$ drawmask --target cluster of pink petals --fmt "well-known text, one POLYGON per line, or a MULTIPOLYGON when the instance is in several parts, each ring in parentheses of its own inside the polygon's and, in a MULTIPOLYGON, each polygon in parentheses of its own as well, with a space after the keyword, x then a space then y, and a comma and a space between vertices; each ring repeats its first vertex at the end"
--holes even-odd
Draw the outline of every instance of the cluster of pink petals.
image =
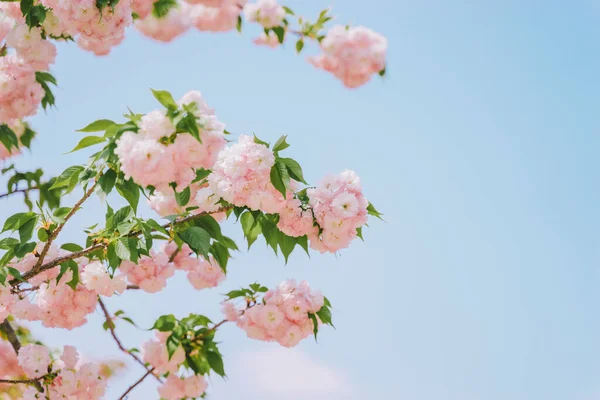
MULTIPOLYGON (((14 268, 23 274, 31 270, 40 259, 35 255, 41 253, 45 243, 39 243, 36 247, 35 252, 28 253, 27 255, 20 260, 9 263, 9 266, 14 268)), ((28 280, 33 285, 37 286, 49 280, 57 277, 60 271, 58 268, 51 268, 36 275, 28 280)), ((52 260, 69 253, 61 249, 60 249, 53 243, 49 248, 45 258, 45 260, 52 260)))
POLYGON ((43 71, 48 69, 50 64, 54 63, 56 56, 56 48, 54 44, 49 41, 42 38, 42 31, 40 27, 31 28, 25 24, 18 24, 6 37, 6 45, 16 50, 17 54, 32 68, 38 71, 43 71))
POLYGON ((72 271, 67 271, 58 283, 53 279, 41 285, 37 293, 37 305, 40 310, 40 318, 44 327, 72 329, 84 325, 87 321, 87 315, 93 312, 96 307, 97 301, 97 293, 89 290, 82 284, 78 284, 74 290, 65 283, 72 279, 72 271))
MULTIPOLYGON (((184 244, 174 259, 173 262, 176 268, 187 272, 187 277, 192 286, 198 290, 216 287, 227 277, 216 261, 212 257, 208 260, 201 256, 196 256, 186 243, 184 244)), ((177 245, 172 241, 164 247, 164 252, 170 256, 177 249, 177 245)))
POLYGON ((179 133, 172 144, 164 144, 159 140, 164 137, 169 137, 175 133, 175 128, 169 119, 163 111, 154 111, 144 116, 140 123, 139 133, 125 132, 117 142, 117 147, 115 151, 121 161, 121 168, 127 177, 132 177, 134 181, 144 187, 151 185, 163 193, 172 191, 170 184, 175 183, 180 191, 190 184, 195 177, 194 169, 203 168, 207 169, 211 168, 216 159, 218 153, 225 145, 224 126, 216 117, 213 110, 207 106, 199 92, 193 91, 183 96, 179 101, 179 105, 195 103, 197 111, 194 113, 202 125, 200 132, 201 143, 188 133, 179 133))
POLYGON ((293 197, 292 193, 288 193, 286 205, 279 212, 280 219, 277 225, 282 232, 289 236, 298 237, 306 235, 313 230, 313 224, 314 226, 312 211, 309 209, 304 209, 300 200, 293 197))
MULTIPOLYGON (((9 342, 2 339, 0 339, 0 379, 16 379, 24 376, 24 372, 20 366, 15 352, 9 342)), ((0 383, 0 393, 2 393, 4 389, 6 389, 9 384, 3 385, 5 384, 0 383)))
POLYGON ((132 0, 131 5, 132 10, 140 19, 144 19, 151 13, 153 8, 154 0, 132 0))
POLYGON ((175 374, 171 374, 162 385, 158 388, 158 392, 161 398, 168 400, 176 400, 190 398, 198 398, 205 392, 208 385, 207 384, 203 376, 191 376, 183 379, 175 374))
POLYGON ((190 14, 193 25, 200 31, 221 32, 225 32, 235 29, 242 8, 247 0, 186 0, 192 4, 199 4, 191 8, 190 14))
POLYGON ((221 151, 211 173, 208 178, 209 184, 213 192, 228 202, 237 206, 246 206, 253 210, 260 210, 266 213, 278 213, 285 205, 285 198, 275 189, 270 180, 270 171, 275 161, 274 153, 264 145, 256 143, 252 137, 241 135, 237 143, 221 151))
POLYGON ((170 359, 169 358, 166 341, 171 332, 157 332, 156 337, 145 342, 142 346, 142 360, 152 366, 157 374, 172 373, 176 373, 179 369, 180 364, 184 362, 185 358, 185 351, 180 345, 172 355, 170 359))
POLYGON ((278 0, 259 0, 255 3, 247 4, 244 8, 244 14, 247 21, 260 23, 265 28, 273 28, 281 25, 286 14, 284 8, 276 2, 278 0))
MULTIPOLYGON (((14 120, 12 121, 8 121, 7 126, 14 132, 16 136, 20 139, 25 132, 25 124, 18 120, 14 120)), ((4 160, 17 155, 21 153, 20 149, 12 147, 9 151, 4 144, 0 143, 0 161, 4 160)))
MULTIPOLYGON (((324 305, 324 296, 319 291, 312 291, 307 282, 303 281, 298 285, 293 279, 282 282, 275 290, 268 291, 264 297, 264 302, 256 305, 245 311, 237 320, 237 325, 244 330, 249 338, 266 341, 275 341, 285 347, 294 347, 302 340, 312 334, 314 326, 308 314, 318 312, 324 305)), ((228 319, 234 316, 232 309, 225 308, 228 319)))
POLYGON ((369 81, 372 75, 377 73, 385 68, 387 45, 387 39, 381 35, 365 27, 348 27, 338 25, 331 28, 320 44, 324 54, 308 59, 314 66, 332 73, 349 88, 355 88, 369 81))
POLYGON ((141 19, 136 20, 134 24, 137 29, 144 35, 153 39, 163 42, 169 42, 187 31, 191 26, 191 7, 186 3, 179 1, 176 7, 170 9, 166 16, 159 18, 148 12, 145 17, 140 15, 141 19))
POLYGON ((95 0, 80 0, 72 1, 50 0, 41 0, 42 4, 52 9, 53 13, 62 24, 64 29, 63 34, 73 36, 78 36, 77 42, 80 47, 99 55, 105 55, 109 53, 111 48, 121 43, 124 38, 125 30, 133 21, 132 16, 131 0, 120 0, 114 8, 106 7, 101 14, 96 5, 95 0))
POLYGON ((150 250, 150 257, 146 256, 141 256, 137 264, 130 261, 122 261, 120 269, 127 277, 132 284, 139 285, 140 289, 150 293, 156 293, 166 287, 166 282, 168 278, 172 277, 175 271, 174 264, 169 261, 169 256, 163 252, 157 252, 150 250))
POLYGON ((338 175, 332 175, 325 177, 317 187, 307 191, 310 201, 309 203, 313 210, 314 217, 322 229, 320 236, 317 227, 313 228, 308 237, 312 248, 322 253, 327 252, 335 252, 342 248, 346 248, 357 235, 357 229, 367 223, 367 212, 368 202, 362 193, 359 177, 352 171, 347 170, 338 175))
POLYGON ((48 349, 44 346, 36 344, 28 344, 20 348, 18 355, 18 360, 19 364, 25 373, 29 378, 36 378, 48 374, 48 368, 52 362, 48 349))
POLYGON ((39 105, 44 96, 44 92, 41 86, 36 80, 35 69, 15 53, 11 53, 3 57, 0 57, 0 123, 4 123, 36 114, 39 105))
POLYGON ((270 32, 268 35, 263 32, 261 35, 254 39, 254 43, 258 45, 274 48, 278 47, 280 44, 278 37, 274 34, 270 32))
POLYGON ((189 203, 184 206, 179 206, 176 200, 174 191, 172 190, 165 192, 155 191, 149 198, 149 204, 152 209, 157 212, 160 216, 164 217, 172 215, 185 214, 187 208, 198 207, 190 211, 191 214, 210 213, 218 222, 226 217, 225 212, 215 213, 221 207, 216 203, 219 199, 206 184, 203 185, 191 184, 190 187, 191 194, 189 203))
POLYGON ((100 261, 95 261, 89 264, 88 264, 80 275, 80 279, 82 283, 88 290, 97 292, 97 294, 109 297, 116 293, 121 294, 126 290, 127 284, 124 275, 116 275, 111 277, 106 268, 100 261))
POLYGON ((91 363, 82 363, 78 364, 79 356, 76 349, 71 346, 65 346, 60 359, 52 362, 48 350, 43 345, 29 344, 20 349, 18 359, 20 365, 29 377, 36 378, 47 374, 50 364, 56 376, 49 385, 45 387, 46 392, 42 395, 33 387, 28 387, 20 398, 24 400, 31 400, 44 398, 53 399, 75 399, 98 400, 103 396, 106 390, 106 381, 103 377, 98 366, 91 363))

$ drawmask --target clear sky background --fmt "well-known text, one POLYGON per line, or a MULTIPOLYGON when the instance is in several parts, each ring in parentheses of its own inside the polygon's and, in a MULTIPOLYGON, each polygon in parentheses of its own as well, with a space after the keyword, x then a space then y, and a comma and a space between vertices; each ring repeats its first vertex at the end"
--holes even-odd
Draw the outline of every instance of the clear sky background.
MULTIPOLYGON (((366 195, 385 215, 386 223, 372 221, 360 241, 337 256, 295 253, 287 266, 259 241, 251 253, 236 253, 227 279, 219 289, 197 292, 178 274, 160 294, 128 293, 107 302, 111 310, 123 309, 145 328, 160 315, 173 312, 181 317, 195 311, 219 319, 218 294, 257 280, 270 287, 287 278, 306 279, 332 299, 336 329, 323 329, 318 345, 308 339, 293 350, 250 340, 233 325, 219 331, 229 379, 211 378, 210 399, 283 400, 600 400, 600 322, 597 311, 600 300, 600 210, 599 137, 600 5, 596 0, 347 1, 333 3, 338 22, 367 25, 390 39, 388 77, 350 91, 294 54, 292 42, 278 51, 255 47, 251 42, 255 29, 240 35, 191 32, 169 45, 155 43, 133 32, 108 57, 97 58, 71 45, 61 45, 52 71, 61 84, 56 93, 58 108, 33 118, 32 123, 39 132, 31 154, 20 157, 16 163, 21 169, 44 166, 50 176, 70 165, 84 162, 88 153, 64 155, 82 136, 74 131, 99 118, 118 119, 128 106, 137 112, 148 112, 157 106, 147 87, 171 90, 177 98, 190 89, 200 90, 233 134, 253 133, 270 142, 287 133, 292 146, 287 152, 302 163, 307 179, 314 184, 325 174, 352 168, 361 176, 366 195)), ((51 345, 76 344, 89 358, 120 357, 97 312, 85 327, 71 331, 44 330, 33 324, 34 331, 51 345)), ((80 228, 91 225, 104 215, 105 206, 91 201, 64 234, 64 241, 81 241, 80 228)), ((144 371, 131 362, 128 371, 111 383, 108 399, 114 399, 144 371)), ((150 334, 119 323, 117 330, 127 346, 138 347, 150 334)), ((329 5, 326 1, 289 0, 285 3, 309 16, 329 5)), ((156 399, 155 382, 149 379, 130 396, 135 400, 156 399)), ((0 218, 17 211, 18 200, 0 202, 0 218)), ((226 233, 242 242, 241 229, 228 223, 226 233)), ((316 53, 316 47, 307 46, 307 54, 316 53)), ((141 215, 154 216, 145 206, 141 215)))

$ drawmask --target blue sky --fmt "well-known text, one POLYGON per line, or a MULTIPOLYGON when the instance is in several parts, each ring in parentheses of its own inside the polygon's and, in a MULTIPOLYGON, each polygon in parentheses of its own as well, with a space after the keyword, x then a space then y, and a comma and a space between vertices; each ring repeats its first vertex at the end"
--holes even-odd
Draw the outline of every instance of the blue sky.
MULTIPOLYGON (((191 32, 169 45, 154 43, 133 32, 109 57, 97 58, 71 45, 60 47, 58 61, 51 69, 61 85, 56 92, 58 107, 31 120, 40 134, 31 153, 17 160, 21 168, 44 166, 48 174, 58 174, 67 166, 85 161, 86 154, 64 155, 81 137, 73 131, 98 118, 117 119, 128 108, 145 113, 157 106, 147 88, 168 89, 178 96, 191 89, 200 90, 233 134, 254 133, 269 141, 287 133, 292 146, 287 152, 302 163, 308 181, 315 183, 324 174, 352 168, 361 176, 366 195, 385 215, 386 223, 372 222, 361 241, 337 256, 294 254, 287 266, 258 242, 250 253, 236 253, 227 281, 218 290, 195 292, 182 275, 175 277, 161 294, 128 293, 107 303, 112 310, 123 308, 142 326, 149 327, 157 316, 174 311, 178 315, 196 312, 218 318, 218 294, 255 280, 271 286, 286 278, 307 279, 333 301, 336 329, 324 330, 317 345, 308 339, 291 352, 247 339, 236 327, 225 327, 221 333, 229 380, 212 379, 212 399, 326 400, 600 400, 600 321, 598 317, 600 246, 597 228, 600 224, 598 105, 600 58, 600 5, 596 0, 565 1, 362 1, 334 1, 334 13, 341 23, 366 24, 390 39, 388 77, 349 91, 327 74, 314 69, 288 45, 284 51, 256 48, 250 40, 254 31, 219 35, 191 32)), ((96 313, 85 327, 69 332, 34 329, 51 344, 75 343, 90 357, 119 356, 109 335, 101 329, 102 318, 96 313)), ((64 235, 64 241, 79 241, 78 229, 93 224, 105 206, 92 201, 64 235)), ((132 363, 123 377, 112 381, 109 398, 115 398, 143 372, 132 363)), ((127 346, 138 346, 149 334, 120 324, 118 330, 127 346)), ((309 16, 330 4, 328 2, 291 0, 285 3, 309 16)), ((149 381, 132 394, 131 399, 155 399, 154 383, 149 381)), ((0 202, 0 218, 18 210, 18 201, 0 202)), ((228 225, 225 230, 241 242, 240 227, 228 225)))

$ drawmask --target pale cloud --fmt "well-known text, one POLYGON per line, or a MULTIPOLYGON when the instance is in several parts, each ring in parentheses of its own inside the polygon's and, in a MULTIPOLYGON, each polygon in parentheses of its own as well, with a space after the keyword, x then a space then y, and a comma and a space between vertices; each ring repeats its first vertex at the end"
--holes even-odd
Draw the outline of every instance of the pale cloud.
POLYGON ((340 369, 330 366, 300 350, 292 349, 276 348, 261 352, 243 353, 231 360, 228 369, 228 381, 220 383, 214 380, 210 398, 214 400, 229 400, 233 398, 237 398, 269 400, 353 400, 358 399, 356 392, 347 376, 340 369))

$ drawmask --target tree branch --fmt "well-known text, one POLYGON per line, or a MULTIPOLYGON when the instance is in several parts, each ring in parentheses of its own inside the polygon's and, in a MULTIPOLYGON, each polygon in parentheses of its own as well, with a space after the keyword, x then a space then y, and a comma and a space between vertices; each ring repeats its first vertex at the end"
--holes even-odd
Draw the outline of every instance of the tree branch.
MULTIPOLYGON (((17 336, 8 319, 5 319, 0 325, 0 331, 4 332, 7 338, 14 350, 17 355, 18 355, 21 348, 21 344, 17 336)), ((31 382, 19 382, 22 383, 32 383, 39 392, 43 392, 43 389, 41 385, 38 380, 34 380, 31 382)))
POLYGON ((125 399, 128 394, 137 386, 149 375, 153 373, 154 368, 148 370, 141 378, 128 388, 118 400, 122 400, 125 399))
POLYGON ((39 385, 39 381, 45 378, 46 377, 45 375, 40 377, 31 379, 12 380, 6 379, 0 379, 0 383, 19 384, 33 384, 38 383, 39 385))
MULTIPOLYGON (((93 245, 85 249, 75 252, 70 253, 64 256, 60 257, 40 266, 36 269, 35 267, 23 274, 22 275, 22 279, 26 281, 42 272, 55 267, 60 264, 66 261, 75 259, 86 255, 100 249, 106 248, 109 243, 104 242, 93 245)), ((211 212, 205 212, 193 215, 176 220, 170 223, 163 224, 162 228, 166 229, 173 225, 173 226, 185 223, 201 217, 201 216, 222 213, 234 207, 232 206, 226 206, 211 212)), ((23 282, 22 280, 12 279, 9 283, 13 287, 23 282)), ((126 236, 131 237, 135 237, 140 235, 143 231, 133 231, 126 236)))
MULTIPOLYGON (((135 354, 125 348, 116 334, 115 330, 115 326, 113 322, 109 312, 99 295, 98 298, 98 303, 104 314, 109 330, 119 349, 124 352, 131 356, 134 360, 148 371, 154 370, 153 368, 149 370, 143 361, 135 354)), ((162 381, 159 376, 153 375, 159 382, 163 382, 162 381)))

